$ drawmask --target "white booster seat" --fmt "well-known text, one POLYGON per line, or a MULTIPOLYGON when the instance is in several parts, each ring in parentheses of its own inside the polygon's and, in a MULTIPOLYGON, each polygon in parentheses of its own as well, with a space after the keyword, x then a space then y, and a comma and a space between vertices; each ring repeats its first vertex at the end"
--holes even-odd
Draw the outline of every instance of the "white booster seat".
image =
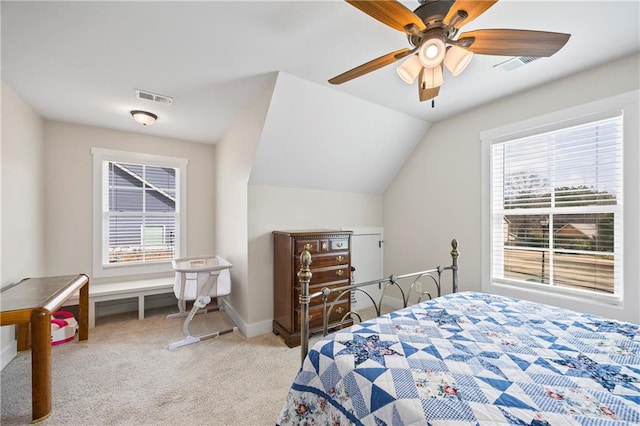
POLYGON ((210 311, 223 310, 223 306, 219 304, 207 308, 212 298, 224 296, 231 293, 230 269, 233 265, 219 256, 211 256, 207 257, 194 257, 173 259, 173 268, 175 272, 174 293, 178 301, 179 313, 168 315, 167 318, 187 317, 183 325, 183 331, 185 335, 185 339, 169 344, 170 350, 206 339, 237 331, 237 327, 193 337, 189 331, 189 325, 196 314, 210 311), (194 301, 192 309, 187 313, 186 306, 186 301, 194 301))

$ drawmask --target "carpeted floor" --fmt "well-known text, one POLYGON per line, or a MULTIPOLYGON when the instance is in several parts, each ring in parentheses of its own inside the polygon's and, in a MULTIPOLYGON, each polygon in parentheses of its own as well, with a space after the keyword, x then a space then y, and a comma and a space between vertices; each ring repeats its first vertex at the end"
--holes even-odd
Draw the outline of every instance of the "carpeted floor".
MULTIPOLYGON (((230 333, 171 351, 167 349, 169 343, 182 338, 182 319, 164 319, 169 310, 164 309, 149 313, 141 322, 134 313, 99 319, 97 327, 91 330, 88 342, 69 342, 52 348, 53 392, 51 416, 41 424, 51 425, 164 425, 183 424, 206 425, 274 425, 289 388, 299 368, 300 357, 299 348, 288 349, 281 338, 270 333, 249 339, 239 333, 230 333)), ((27 351, 18 354, 1 372, 1 425, 28 424, 31 420, 31 352, 27 351)), ((223 311, 197 315, 192 324, 192 334, 199 334, 208 329, 223 329, 230 324, 223 311)))

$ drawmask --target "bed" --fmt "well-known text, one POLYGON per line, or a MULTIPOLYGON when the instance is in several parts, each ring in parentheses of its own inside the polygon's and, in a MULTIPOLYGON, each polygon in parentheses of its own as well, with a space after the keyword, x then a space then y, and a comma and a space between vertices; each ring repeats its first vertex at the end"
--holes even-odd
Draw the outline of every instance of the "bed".
MULTIPOLYGON (((461 425, 622 425, 640 424, 640 337, 638 325, 516 299, 474 292, 456 292, 442 296, 438 287, 435 297, 332 333, 318 340, 304 356, 301 368, 290 389, 276 424, 461 425)), ((457 288, 457 251, 454 247, 454 280, 457 288)), ((439 278, 443 268, 436 268, 439 278)), ((301 272, 301 283, 307 277, 301 272)))

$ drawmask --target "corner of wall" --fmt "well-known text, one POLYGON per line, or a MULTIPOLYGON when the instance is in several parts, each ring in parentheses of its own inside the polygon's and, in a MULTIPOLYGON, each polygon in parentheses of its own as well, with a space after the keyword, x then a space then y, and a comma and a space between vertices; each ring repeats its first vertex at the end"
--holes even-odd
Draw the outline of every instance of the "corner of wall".
POLYGON ((215 181, 217 198, 215 213, 216 220, 215 231, 215 245, 217 254, 230 261, 234 265, 231 271, 232 283, 232 291, 228 301, 237 315, 237 324, 248 323, 250 318, 248 308, 250 295, 248 277, 248 231, 247 215, 248 183, 256 153, 259 145, 277 80, 278 74, 274 73, 273 77, 267 84, 263 90, 236 120, 216 147, 215 181))

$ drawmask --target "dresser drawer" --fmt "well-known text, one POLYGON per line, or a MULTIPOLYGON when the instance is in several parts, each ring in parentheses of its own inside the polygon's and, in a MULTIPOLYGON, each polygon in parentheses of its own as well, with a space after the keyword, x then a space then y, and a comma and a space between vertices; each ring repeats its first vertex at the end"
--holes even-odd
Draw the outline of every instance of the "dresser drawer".
POLYGON ((295 254, 299 255, 305 250, 309 251, 312 254, 342 251, 349 251, 349 236, 338 236, 325 239, 321 238, 297 239, 295 241, 295 254))
MULTIPOLYGON (((349 285, 349 281, 342 281, 329 284, 311 285, 309 289, 309 295, 319 292, 324 288, 330 288, 330 289, 342 287, 349 285)), ((334 292, 328 297, 328 302, 334 302, 339 296, 341 300, 348 301, 350 298, 350 294, 348 293, 341 295, 342 292, 334 292)), ((310 306, 323 305, 323 296, 313 298, 310 302, 310 306)), ((299 301, 299 296, 301 292, 300 287, 296 287, 294 293, 295 306, 298 307, 300 306, 299 301)))
MULTIPOLYGON (((310 330, 319 329, 323 328, 323 305, 312 307, 309 310, 309 314, 310 318, 309 325, 310 330)), ((332 310, 328 322, 329 325, 339 323, 347 312, 349 312, 349 301, 337 303, 332 310)), ((300 317, 300 309, 298 308, 295 313, 295 321, 296 329, 300 329, 301 324, 300 317)), ((348 318, 345 322, 345 325, 351 325, 352 321, 348 318)))
MULTIPOLYGON (((320 252, 320 240, 315 239, 313 240, 295 240, 295 254, 298 255, 302 253, 305 250, 309 251, 312 255, 320 252)), ((327 243, 324 244, 328 247, 327 243)))
POLYGON ((349 248, 349 239, 347 238, 342 238, 338 239, 331 239, 329 243, 329 250, 332 251, 337 251, 348 250, 349 248))
MULTIPOLYGON (((350 263, 349 252, 340 252, 335 254, 319 255, 312 257, 312 263, 310 267, 312 269, 343 265, 347 265, 350 263)), ((295 270, 299 271, 301 267, 300 259, 298 255, 294 260, 295 270)))
POLYGON ((317 269, 311 268, 312 276, 311 280, 311 284, 318 284, 345 280, 348 282, 350 279, 350 268, 348 264, 343 265, 331 268, 321 268, 317 269))

